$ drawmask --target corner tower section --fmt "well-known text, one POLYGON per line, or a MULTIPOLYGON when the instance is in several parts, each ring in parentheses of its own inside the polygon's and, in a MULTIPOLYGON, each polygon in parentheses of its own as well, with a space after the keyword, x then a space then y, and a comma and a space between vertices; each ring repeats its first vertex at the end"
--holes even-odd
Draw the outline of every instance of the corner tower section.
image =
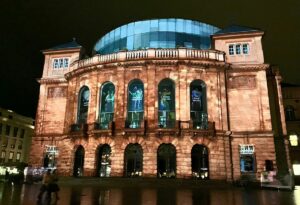
POLYGON ((272 131, 271 117, 268 93, 268 89, 266 76, 266 72, 270 66, 264 63, 263 49, 261 40, 264 32, 251 28, 239 26, 231 26, 217 32, 212 36, 213 46, 216 50, 224 51, 226 54, 226 62, 232 65, 225 72, 226 88, 229 129, 228 136, 232 152, 232 170, 233 180, 242 179, 243 177, 255 179, 259 179, 259 174, 266 169, 276 169, 276 159, 274 141, 274 135, 272 131))
POLYGON ((57 151, 55 142, 58 142, 60 138, 63 138, 64 134, 64 124, 66 112, 66 105, 68 92, 68 84, 64 76, 64 74, 69 72, 75 69, 76 61, 78 61, 82 53, 82 47, 73 38, 73 41, 50 48, 42 51, 45 57, 43 72, 42 78, 38 80, 40 87, 39 99, 36 118, 37 119, 36 124, 35 132, 32 143, 33 148, 31 151, 30 156, 31 166, 39 166, 42 164, 46 167, 55 167, 58 153, 57 151))

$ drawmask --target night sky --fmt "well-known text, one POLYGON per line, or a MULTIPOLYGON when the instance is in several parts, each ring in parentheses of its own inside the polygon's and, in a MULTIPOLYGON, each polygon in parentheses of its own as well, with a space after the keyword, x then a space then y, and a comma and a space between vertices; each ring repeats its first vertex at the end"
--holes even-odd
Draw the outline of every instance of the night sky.
POLYGON ((272 1, 253 0, 249 1, 237 0, 230 1, 172 0, 118 0, 72 0, 1 0, 0 5, 0 88, 0 107, 13 110, 20 114, 35 118, 39 91, 39 85, 36 80, 41 77, 43 66, 43 55, 40 51, 57 45, 71 41, 74 36, 86 50, 89 56, 96 41, 109 31, 124 24, 139 20, 159 18, 182 18, 200 21, 222 28, 233 24, 256 28, 265 31, 263 43, 265 62, 278 65, 285 82, 300 84, 300 79, 298 61, 300 54, 300 0, 272 1))

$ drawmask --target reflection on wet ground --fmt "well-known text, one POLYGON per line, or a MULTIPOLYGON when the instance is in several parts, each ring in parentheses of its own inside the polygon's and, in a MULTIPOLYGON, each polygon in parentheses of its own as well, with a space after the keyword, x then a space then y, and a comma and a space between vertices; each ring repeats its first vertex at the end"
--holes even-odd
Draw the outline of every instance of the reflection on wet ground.
MULTIPOLYGON (((61 189, 59 193, 60 200, 57 201, 56 205, 140 205, 224 205, 300 205, 300 187, 298 187, 293 191, 264 190, 256 189, 248 189, 235 187, 219 188, 207 188, 203 187, 199 188, 183 188, 177 187, 173 188, 167 187, 156 187, 151 186, 150 188, 145 187, 133 186, 118 188, 113 187, 109 188, 106 188, 102 186, 78 184, 60 184, 61 189)), ((38 184, 34 184, 12 185, 8 183, 0 183, 0 204, 5 205, 32 205, 37 204, 36 198, 39 191, 40 185, 38 184)))

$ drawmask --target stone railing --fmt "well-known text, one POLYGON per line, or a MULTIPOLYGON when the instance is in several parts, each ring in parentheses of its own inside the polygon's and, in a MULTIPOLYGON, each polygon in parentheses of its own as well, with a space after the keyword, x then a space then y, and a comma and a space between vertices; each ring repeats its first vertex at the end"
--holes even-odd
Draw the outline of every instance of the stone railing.
POLYGON ((201 50, 182 48, 178 48, 174 49, 152 49, 132 51, 122 51, 115 53, 104 55, 96 55, 90 58, 77 61, 77 66, 75 62, 73 69, 95 65, 105 63, 110 63, 126 61, 135 60, 154 59, 176 59, 180 60, 189 59, 198 60, 196 59, 203 60, 210 60, 215 61, 224 62, 225 58, 225 53, 220 51, 214 50, 201 50))

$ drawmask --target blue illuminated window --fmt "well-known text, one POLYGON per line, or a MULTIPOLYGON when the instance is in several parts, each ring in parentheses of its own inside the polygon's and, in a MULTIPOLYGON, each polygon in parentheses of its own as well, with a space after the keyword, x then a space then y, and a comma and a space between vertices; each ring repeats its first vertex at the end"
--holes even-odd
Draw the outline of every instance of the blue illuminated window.
POLYGON ((190 116, 193 123, 193 128, 198 129, 207 129, 208 125, 207 112, 206 93, 206 86, 204 82, 200 80, 194 80, 190 85, 190 116))
POLYGON ((100 109, 100 115, 99 120, 100 128, 103 129, 108 129, 109 123, 113 121, 114 111, 115 93, 115 86, 110 82, 108 82, 104 84, 101 89, 101 93, 100 102, 101 102, 100 109))
POLYGON ((88 114, 89 100, 89 94, 90 96, 89 88, 87 86, 83 86, 80 90, 79 92, 78 107, 77 123, 79 124, 86 123, 88 114))
POLYGON ((164 128, 173 128, 175 125, 176 118, 175 117, 175 87, 174 82, 170 79, 164 79, 159 83, 158 88, 158 101, 159 105, 158 114, 158 119, 159 127, 164 128))
POLYGON ((143 121, 144 107, 144 87, 143 83, 140 80, 136 79, 129 83, 128 89, 127 114, 126 125, 124 125, 128 128, 137 128, 141 127, 142 119, 143 121))

